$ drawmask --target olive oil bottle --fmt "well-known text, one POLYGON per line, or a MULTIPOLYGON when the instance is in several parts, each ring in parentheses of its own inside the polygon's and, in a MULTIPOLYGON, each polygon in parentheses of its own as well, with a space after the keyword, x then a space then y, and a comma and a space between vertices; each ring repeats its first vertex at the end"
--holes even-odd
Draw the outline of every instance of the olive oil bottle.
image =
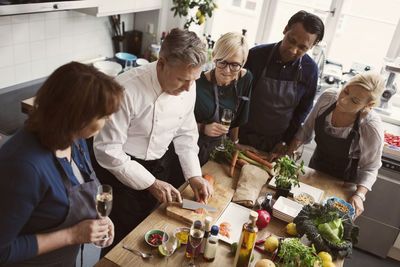
POLYGON ((258 230, 256 223, 258 216, 257 212, 251 211, 248 222, 243 225, 242 231, 240 239, 235 256, 234 262, 233 266, 238 267, 246 267, 250 266, 251 257, 254 247, 256 241, 256 237, 258 230))

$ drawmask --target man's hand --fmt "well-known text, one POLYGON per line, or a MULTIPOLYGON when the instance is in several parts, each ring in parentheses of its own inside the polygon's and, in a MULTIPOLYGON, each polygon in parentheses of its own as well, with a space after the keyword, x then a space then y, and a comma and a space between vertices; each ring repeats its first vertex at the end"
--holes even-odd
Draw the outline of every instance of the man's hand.
POLYGON ((208 136, 215 137, 223 135, 221 134, 225 134, 229 131, 228 130, 226 127, 219 123, 215 122, 208 124, 205 125, 204 130, 204 134, 208 136))
POLYGON ((364 209, 363 201, 362 200, 359 196, 355 195, 353 195, 350 200, 350 204, 354 207, 355 211, 355 214, 353 220, 354 220, 363 213, 364 209))
POLYGON ((288 149, 288 146, 283 142, 284 143, 280 142, 275 145, 270 154, 268 160, 270 162, 274 161, 279 158, 280 158, 286 154, 288 149))
POLYGON ((204 200, 206 204, 207 203, 209 198, 212 197, 213 193, 213 189, 209 182, 203 178, 199 176, 196 176, 189 179, 190 186, 191 186, 195 196, 196 200, 197 201, 204 200))
POLYGON ((166 182, 156 179, 155 181, 148 189, 153 196, 159 201, 163 203, 172 202, 175 196, 177 200, 180 204, 182 201, 181 196, 179 191, 170 184, 166 182))

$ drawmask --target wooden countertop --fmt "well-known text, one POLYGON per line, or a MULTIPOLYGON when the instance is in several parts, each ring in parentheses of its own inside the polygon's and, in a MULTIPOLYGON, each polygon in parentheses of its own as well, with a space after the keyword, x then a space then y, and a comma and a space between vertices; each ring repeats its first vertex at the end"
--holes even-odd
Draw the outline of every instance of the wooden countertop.
MULTIPOLYGON (((166 229, 167 232, 172 233, 176 228, 186 226, 191 227, 182 222, 174 219, 167 216, 165 209, 166 205, 162 204, 118 244, 103 258, 95 265, 96 267, 135 266, 150 266, 165 265, 166 260, 165 257, 159 257, 157 248, 151 248, 145 243, 144 238, 145 233, 152 229, 166 229), (123 244, 147 253, 152 252, 155 256, 153 259, 145 260, 122 248, 123 244)), ((343 183, 327 175, 306 167, 306 175, 300 178, 302 182, 319 188, 325 191, 324 198, 330 196, 334 196, 348 200, 352 194, 350 190, 344 190, 343 183)), ((237 171, 235 177, 231 178, 227 176, 229 167, 225 165, 220 165, 211 161, 202 167, 202 171, 212 174, 216 177, 216 182, 232 188, 236 187, 239 171, 237 171)), ((195 260, 203 266, 232 266, 234 258, 230 251, 230 246, 220 240, 217 255, 214 262, 207 263, 200 257, 195 260)), ((267 227, 261 230, 257 235, 257 240, 265 238, 270 233, 280 236, 287 236, 285 232, 285 227, 287 223, 273 217, 267 227)), ((186 266, 181 262, 188 262, 185 257, 185 245, 175 251, 168 261, 168 266, 186 266)), ((255 250, 255 262, 259 259, 268 257, 262 254, 255 250)), ((260 195, 264 195, 267 191, 275 192, 265 185, 261 190, 260 195)), ((335 262, 337 267, 343 266, 343 260, 339 260, 335 262)))

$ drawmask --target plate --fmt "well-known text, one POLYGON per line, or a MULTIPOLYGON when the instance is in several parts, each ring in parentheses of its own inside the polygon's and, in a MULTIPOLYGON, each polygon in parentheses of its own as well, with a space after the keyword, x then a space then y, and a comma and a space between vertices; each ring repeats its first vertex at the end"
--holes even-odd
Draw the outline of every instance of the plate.
POLYGON ((235 242, 239 242, 240 237, 243 225, 245 222, 249 221, 249 217, 251 210, 247 208, 232 202, 230 202, 220 217, 215 224, 219 227, 222 222, 228 222, 231 226, 230 238, 225 237, 227 236, 218 235, 219 239, 229 244, 231 244, 235 242))
MULTIPOLYGON (((304 183, 300 182, 300 187, 292 187, 290 193, 295 194, 300 193, 302 192, 307 193, 313 197, 316 203, 320 203, 324 194, 324 191, 318 188, 308 185, 304 183)), ((274 177, 269 181, 268 185, 273 188, 276 188, 275 181, 275 177, 274 177)))
POLYGON ((302 205, 296 202, 284 197, 280 196, 273 206, 273 216, 285 221, 288 222, 294 219, 302 209, 303 207, 302 205))
POLYGON ((351 218, 353 218, 355 214, 355 211, 352 205, 344 200, 340 198, 334 197, 328 197, 324 199, 323 204, 324 206, 329 199, 333 199, 335 203, 336 202, 341 203, 347 207, 349 209, 351 218))

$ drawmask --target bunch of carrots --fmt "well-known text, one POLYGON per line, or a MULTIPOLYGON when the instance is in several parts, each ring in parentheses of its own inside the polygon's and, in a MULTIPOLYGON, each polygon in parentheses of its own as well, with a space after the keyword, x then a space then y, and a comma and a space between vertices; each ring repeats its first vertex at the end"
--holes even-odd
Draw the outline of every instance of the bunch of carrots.
POLYGON ((229 176, 233 177, 234 172, 235 168, 241 168, 247 164, 251 164, 259 167, 265 170, 270 174, 273 175, 274 171, 274 165, 267 161, 264 156, 259 155, 249 151, 242 151, 238 150, 232 142, 228 140, 224 140, 224 146, 226 147, 226 151, 222 152, 215 150, 211 155, 211 159, 216 161, 222 163, 222 161, 228 161, 230 165, 229 176))

